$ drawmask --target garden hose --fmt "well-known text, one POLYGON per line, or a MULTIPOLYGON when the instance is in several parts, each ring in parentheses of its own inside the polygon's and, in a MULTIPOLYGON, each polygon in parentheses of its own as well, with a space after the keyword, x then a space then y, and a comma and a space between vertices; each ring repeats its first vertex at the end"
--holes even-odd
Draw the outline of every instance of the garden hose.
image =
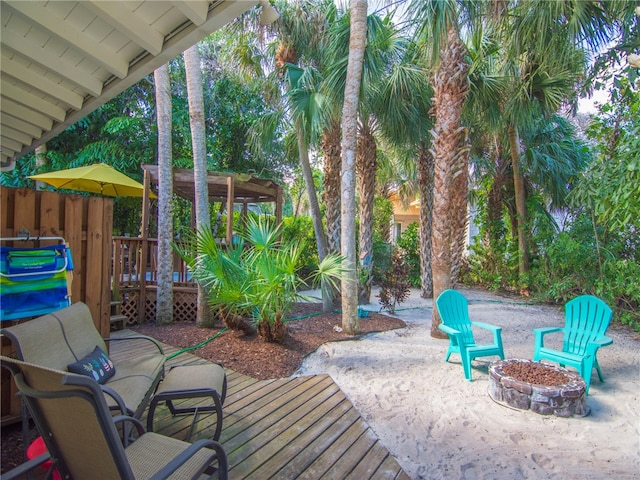
POLYGON ((166 360, 169 360, 183 353, 191 351, 200 348, 218 337, 228 329, 228 327, 225 327, 211 337, 194 346, 186 347, 168 356, 166 360))

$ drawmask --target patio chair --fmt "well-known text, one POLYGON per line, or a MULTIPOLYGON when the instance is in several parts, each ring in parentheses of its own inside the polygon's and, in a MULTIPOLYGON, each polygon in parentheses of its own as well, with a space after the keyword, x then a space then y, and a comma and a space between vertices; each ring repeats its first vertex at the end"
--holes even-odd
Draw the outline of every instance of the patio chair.
POLYGON ((600 381, 605 382, 596 355, 599 348, 612 344, 613 340, 605 335, 612 316, 612 310, 605 302, 595 296, 587 295, 581 295, 565 304, 565 326, 534 329, 535 339, 533 361, 539 361, 543 359, 558 363, 563 367, 567 365, 575 368, 585 381, 587 395, 589 390, 592 368, 596 369, 600 381), (563 332, 563 343, 562 350, 555 350, 544 346, 544 336, 553 332, 563 332))
POLYGON ((167 479, 198 478, 204 473, 212 478, 227 479, 227 456, 222 446, 213 440, 200 440, 192 444, 155 433, 146 433, 140 421, 132 417, 120 415, 113 417, 98 383, 86 376, 54 370, 6 357, 0 357, 0 364, 10 370, 39 431, 45 442, 54 467, 63 478, 86 479, 167 479), (138 436, 135 440, 119 437, 115 424, 131 421, 138 436))
POLYGON ((452 352, 460 355, 466 380, 472 381, 471 362, 474 358, 498 355, 503 360, 504 356, 501 334, 501 328, 484 323, 471 321, 468 314, 468 301, 462 294, 453 290, 444 290, 435 302, 442 322, 438 328, 449 336, 450 342, 445 358, 447 362, 452 352), (472 326, 483 328, 493 332, 494 343, 478 345, 474 339, 472 326))

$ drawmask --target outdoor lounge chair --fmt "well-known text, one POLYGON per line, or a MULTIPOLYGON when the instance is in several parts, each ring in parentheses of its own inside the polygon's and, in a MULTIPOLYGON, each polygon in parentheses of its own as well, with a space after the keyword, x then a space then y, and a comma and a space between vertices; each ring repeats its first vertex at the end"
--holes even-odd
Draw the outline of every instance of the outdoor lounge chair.
POLYGON ((107 353, 107 342, 137 342, 140 352, 134 357, 114 361, 115 375, 103 382, 102 388, 112 409, 119 409, 121 413, 127 413, 137 418, 141 417, 153 393, 164 374, 165 357, 161 345, 154 339, 140 335, 103 339, 96 328, 88 306, 80 301, 70 306, 43 316, 9 327, 0 329, 0 333, 11 340, 16 350, 16 357, 23 361, 63 371, 68 370, 68 366, 90 356, 96 347, 107 353), (124 403, 125 410, 121 411, 124 403))
POLYGON ((52 461, 52 465, 63 478, 88 479, 182 479, 199 478, 204 473, 212 478, 227 479, 227 456, 222 446, 213 440, 200 440, 192 444, 154 433, 146 433, 140 421, 132 417, 120 415, 113 417, 100 387, 93 379, 86 376, 54 370, 5 357, 0 357, 2 366, 10 370, 39 431, 43 438, 52 461), (115 425, 123 422, 132 422, 138 436, 133 442, 128 437, 123 441, 119 435, 115 425))
POLYGON ((589 390, 592 368, 596 369, 601 383, 604 379, 596 355, 599 348, 612 344, 613 340, 605 335, 612 316, 612 309, 599 298, 588 295, 581 295, 565 304, 565 326, 534 329, 535 339, 533 361, 539 361, 543 359, 558 363, 563 367, 567 365, 575 368, 585 381, 587 395, 589 390), (555 350, 544 346, 544 336, 553 332, 563 332, 564 336, 562 350, 555 350))
POLYGON ((472 381, 471 362, 474 358, 498 355, 503 360, 504 356, 501 334, 502 328, 483 323, 470 321, 468 313, 468 301, 462 294, 453 290, 444 290, 435 302, 442 322, 438 328, 449 336, 450 342, 445 358, 447 362, 452 352, 460 355, 466 380, 472 381), (474 339, 472 325, 492 331, 494 336, 494 343, 490 344, 477 345, 474 339))

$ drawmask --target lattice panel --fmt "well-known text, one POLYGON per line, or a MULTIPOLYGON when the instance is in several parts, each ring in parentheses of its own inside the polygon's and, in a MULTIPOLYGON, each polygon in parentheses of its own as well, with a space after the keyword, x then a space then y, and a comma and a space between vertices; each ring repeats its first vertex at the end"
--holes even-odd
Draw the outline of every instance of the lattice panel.
MULTIPOLYGON (((196 321, 197 315, 197 293, 185 292, 173 292, 174 303, 174 321, 196 321)), ((140 295, 140 291, 130 291, 122 294, 121 313, 127 316, 127 326, 138 322, 138 306, 140 295)), ((157 306, 156 305, 156 293, 153 291, 148 291, 146 297, 145 318, 141 319, 141 323, 150 323, 155 322, 157 306)))
POLYGON ((137 322, 138 313, 139 291, 133 291, 122 294, 121 313, 128 317, 127 324, 128 326, 137 322))
POLYGON ((145 321, 150 323, 155 322, 156 316, 156 292, 148 291, 146 296, 145 315, 145 321))
POLYGON ((174 292, 173 294, 174 312, 174 321, 196 321, 197 315, 197 294, 188 292, 174 292))

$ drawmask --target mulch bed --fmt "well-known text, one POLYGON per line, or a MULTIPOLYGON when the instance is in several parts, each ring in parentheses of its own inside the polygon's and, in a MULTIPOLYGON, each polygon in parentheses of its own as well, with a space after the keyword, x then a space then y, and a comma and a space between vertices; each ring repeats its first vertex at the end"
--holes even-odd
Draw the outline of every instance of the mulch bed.
MULTIPOLYGON (((207 360, 221 363, 227 368, 260 380, 288 377, 299 368, 304 357, 314 351, 322 344, 331 341, 352 340, 354 337, 338 331, 336 327, 341 327, 341 316, 340 312, 322 313, 322 304, 310 303, 298 303, 287 317, 293 320, 287 321, 287 335, 282 343, 265 342, 256 335, 248 335, 242 332, 228 330, 222 333, 219 337, 200 348, 189 352, 207 360)), ((217 334, 223 327, 213 328, 197 328, 193 322, 177 322, 169 326, 159 326, 148 324, 133 328, 136 332, 153 337, 162 342, 180 348, 184 348, 196 345, 217 334)), ((404 327, 405 323, 401 320, 377 313, 369 313, 369 317, 360 319, 361 335, 404 327)))

